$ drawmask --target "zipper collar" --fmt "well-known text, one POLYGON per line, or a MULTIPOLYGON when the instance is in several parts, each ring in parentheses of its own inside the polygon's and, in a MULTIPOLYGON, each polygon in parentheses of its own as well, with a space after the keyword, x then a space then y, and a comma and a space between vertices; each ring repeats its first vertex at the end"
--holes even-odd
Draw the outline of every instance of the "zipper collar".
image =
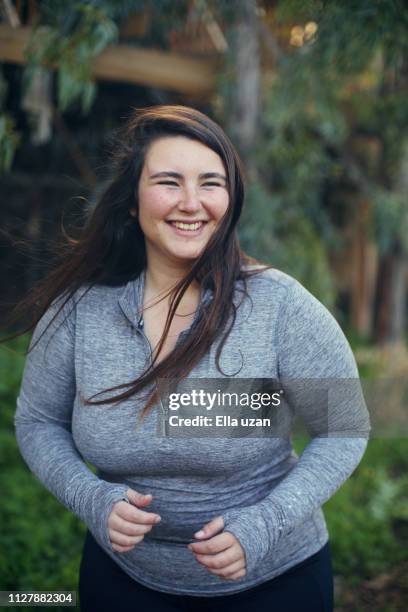
MULTIPOLYGON (((145 281, 146 270, 144 269, 138 277, 129 281, 125 286, 124 290, 120 296, 118 302, 124 314, 133 326, 138 327, 142 318, 145 281)), ((202 306, 212 299, 213 291, 209 288, 205 289, 201 286, 199 307, 198 305, 192 324, 189 329, 196 324, 202 306)))

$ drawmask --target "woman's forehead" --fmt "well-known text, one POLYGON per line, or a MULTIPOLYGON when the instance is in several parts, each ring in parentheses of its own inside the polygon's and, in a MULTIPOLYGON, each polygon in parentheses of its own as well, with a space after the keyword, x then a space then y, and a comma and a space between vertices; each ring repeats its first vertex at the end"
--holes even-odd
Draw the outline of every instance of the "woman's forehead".
POLYGON ((223 161, 217 153, 202 143, 182 136, 170 136, 155 140, 148 149, 145 158, 145 163, 146 169, 150 172, 171 171, 179 171, 184 168, 193 170, 197 167, 201 172, 204 163, 207 171, 218 171, 223 170, 223 161), (161 167, 164 164, 166 168, 161 167))

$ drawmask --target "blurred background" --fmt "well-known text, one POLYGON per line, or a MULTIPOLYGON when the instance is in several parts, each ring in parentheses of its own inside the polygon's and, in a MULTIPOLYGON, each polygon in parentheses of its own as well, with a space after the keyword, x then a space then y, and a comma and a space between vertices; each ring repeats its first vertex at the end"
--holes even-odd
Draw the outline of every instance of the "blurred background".
MULTIPOLYGON (((52 263, 53 245, 85 215, 109 176, 109 139, 134 108, 158 104, 185 104, 203 111, 222 125, 244 160, 248 189, 239 234, 244 251, 293 275, 330 309, 343 328, 353 348, 362 379, 406 379, 408 374, 407 329, 408 240, 408 9, 402 0, 357 0, 350 2, 307 0, 99 0, 79 2, 24 0, 0 0, 0 259, 1 313, 26 294, 52 263)), ((408 609, 408 438, 402 431, 400 436, 373 438, 359 467, 324 508, 331 537, 335 577, 336 611, 366 610, 391 611, 408 609)), ((30 473, 18 453, 12 422, 28 339, 27 335, 0 346, 0 524, 0 590, 75 590, 85 526, 58 503, 30 473)), ((407 396, 397 398, 406 412, 407 396)), ((296 440, 299 453, 304 441, 296 440)))

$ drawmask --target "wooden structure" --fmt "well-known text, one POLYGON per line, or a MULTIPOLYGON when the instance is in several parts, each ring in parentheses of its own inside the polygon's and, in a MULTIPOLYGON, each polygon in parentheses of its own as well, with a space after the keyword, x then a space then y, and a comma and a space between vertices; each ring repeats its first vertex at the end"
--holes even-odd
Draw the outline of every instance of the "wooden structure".
MULTIPOLYGON (((97 79, 119 81, 172 90, 193 97, 205 98, 210 96, 215 87, 215 77, 220 60, 216 53, 213 57, 189 57, 178 53, 140 48, 128 45, 121 44, 107 47, 94 61, 92 67, 93 74, 97 79)), ((24 51, 33 31, 31 27, 14 27, 4 24, 0 24, 0 62, 6 62, 20 64, 26 64, 26 59, 24 51)), ((39 30, 39 35, 47 33, 44 27, 39 30)))

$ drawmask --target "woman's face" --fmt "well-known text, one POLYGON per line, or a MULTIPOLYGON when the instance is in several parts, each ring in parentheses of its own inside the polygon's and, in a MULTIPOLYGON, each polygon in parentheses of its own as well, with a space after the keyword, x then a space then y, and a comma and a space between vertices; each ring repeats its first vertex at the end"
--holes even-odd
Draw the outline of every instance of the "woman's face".
MULTIPOLYGON (((198 257, 206 245, 210 237, 228 208, 229 198, 226 173, 221 158, 211 149, 199 142, 182 136, 169 136, 153 141, 147 151, 138 187, 139 209, 139 222, 145 237, 148 262, 155 258, 165 259, 166 262, 185 263, 198 257)), ((130 213, 136 215, 135 209, 130 213)))

